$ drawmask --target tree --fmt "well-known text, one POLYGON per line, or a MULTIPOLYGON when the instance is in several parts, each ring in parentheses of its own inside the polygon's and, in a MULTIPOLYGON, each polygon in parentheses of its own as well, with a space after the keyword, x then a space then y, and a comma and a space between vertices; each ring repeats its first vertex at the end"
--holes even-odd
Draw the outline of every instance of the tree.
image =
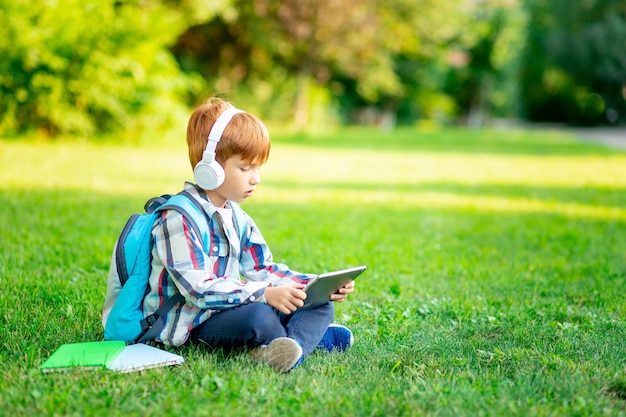
POLYGON ((399 84, 384 49, 384 37, 380 36, 382 25, 373 2, 368 0, 265 0, 257 2, 257 11, 268 30, 276 34, 275 42, 267 44, 271 47, 271 55, 275 57, 296 76, 295 107, 295 125, 300 128, 308 122, 307 93, 307 85, 312 79, 319 84, 326 84, 333 73, 342 73, 354 79, 360 90, 365 96, 375 96, 378 90, 389 92, 399 91, 399 84))
POLYGON ((514 87, 518 71, 519 54, 523 47, 523 36, 526 19, 518 0, 485 0, 468 3, 463 14, 463 30, 450 46, 451 51, 461 55, 457 56, 451 55, 450 65, 444 90, 454 97, 459 112, 467 121, 469 127, 480 127, 487 123, 494 112, 501 116, 514 116, 515 102, 518 97, 514 87))
POLYGON ((295 126, 302 127, 308 123, 310 110, 308 106, 311 84, 326 86, 333 74, 340 73, 354 79, 360 92, 367 97, 374 97, 379 91, 390 92, 399 92, 399 83, 384 48, 381 23, 372 0, 241 0, 235 3, 237 11, 229 17, 222 15, 205 24, 190 28, 179 40, 173 50, 185 68, 199 70, 210 78, 218 91, 236 85, 241 89, 243 84, 261 84, 269 80, 275 93, 274 100, 288 88, 292 88, 293 94, 291 101, 295 126), (207 47, 219 44, 219 48, 207 47))
MULTIPOLYGON (((384 57, 384 61, 390 63, 395 83, 393 89, 381 89, 372 83, 355 83, 350 74, 336 73, 333 81, 341 86, 336 97, 344 110, 358 117, 360 108, 366 108, 368 114, 374 113, 378 123, 384 126, 391 126, 398 120, 411 123, 420 118, 444 120, 454 113, 454 105, 449 96, 442 92, 448 64, 446 60, 449 45, 467 28, 463 24, 463 2, 456 0, 391 0, 377 6, 376 12, 379 16, 380 24, 377 32, 379 49, 378 54, 384 57)), ((368 71, 370 67, 364 66, 364 71, 368 71)))
POLYGON ((624 94, 626 78, 626 3, 621 0, 605 0, 574 2, 563 0, 526 0, 525 5, 530 16, 527 47, 525 52, 521 82, 523 87, 522 101, 527 117, 535 121, 557 121, 578 124, 595 124, 601 122, 617 123, 626 120, 626 101, 624 94))
POLYGON ((4 57, 0 61, 0 132, 20 132, 33 129, 52 135, 59 133, 89 135, 122 128, 132 130, 147 126, 153 131, 169 124, 178 112, 186 111, 180 97, 198 81, 182 73, 169 52, 164 46, 173 41, 182 29, 180 16, 166 9, 157 1, 131 2, 64 0, 41 2, 25 0, 0 0, 0 54, 4 57))
POLYGON ((189 28, 179 39, 173 50, 183 68, 200 73, 207 77, 213 89, 241 97, 243 91, 249 91, 250 101, 267 103, 262 109, 266 116, 269 109, 282 109, 277 113, 293 115, 296 126, 302 127, 310 121, 312 94, 317 94, 335 102, 346 120, 361 120, 359 114, 375 114, 375 122, 389 126, 395 124, 397 114, 409 123, 419 117, 444 121, 456 112, 455 103, 463 110, 485 108, 487 100, 473 98, 480 97, 490 99, 492 75, 506 66, 515 49, 511 48, 509 23, 507 4, 512 0, 491 0, 485 3, 456 0, 392 0, 382 3, 372 0, 238 0, 228 13, 222 13, 209 21, 189 28), (475 54, 467 79, 454 90, 443 92, 450 66, 450 48, 475 54), (464 91, 469 91, 467 104, 462 100, 464 91), (489 12, 495 5, 498 12, 489 12))

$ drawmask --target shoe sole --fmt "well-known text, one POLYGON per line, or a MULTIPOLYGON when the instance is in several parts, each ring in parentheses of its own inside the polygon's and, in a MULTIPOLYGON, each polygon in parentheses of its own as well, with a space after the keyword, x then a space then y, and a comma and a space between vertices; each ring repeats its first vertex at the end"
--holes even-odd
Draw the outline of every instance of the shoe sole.
POLYGON ((251 351, 251 356, 255 361, 265 363, 277 371, 283 373, 290 371, 302 356, 302 349, 295 340, 287 337, 281 337, 276 339, 275 339, 266 346, 256 348, 251 351))

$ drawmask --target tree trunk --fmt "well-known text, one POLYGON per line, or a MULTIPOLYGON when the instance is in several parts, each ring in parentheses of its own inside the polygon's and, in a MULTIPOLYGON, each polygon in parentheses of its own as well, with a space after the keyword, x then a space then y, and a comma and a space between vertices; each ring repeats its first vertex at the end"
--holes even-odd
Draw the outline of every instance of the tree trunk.
POLYGON ((309 93, 310 71, 308 65, 304 65, 298 73, 296 81, 295 103, 294 114, 294 127, 299 130, 306 128, 309 122, 310 111, 309 106, 309 93))

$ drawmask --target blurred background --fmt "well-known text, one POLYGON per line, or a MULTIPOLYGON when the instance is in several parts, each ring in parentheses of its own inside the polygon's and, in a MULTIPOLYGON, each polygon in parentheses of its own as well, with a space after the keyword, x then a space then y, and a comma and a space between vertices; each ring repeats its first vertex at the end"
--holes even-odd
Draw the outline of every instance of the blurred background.
POLYGON ((511 123, 555 123, 567 126, 626 125, 626 0, 331 0, 40 0, 0 0, 0 135, 12 138, 29 132, 50 137, 61 135, 92 137, 111 134, 137 135, 179 129, 193 107, 215 93, 272 123, 304 131, 336 125, 368 125, 386 129, 401 125, 482 127, 511 123))

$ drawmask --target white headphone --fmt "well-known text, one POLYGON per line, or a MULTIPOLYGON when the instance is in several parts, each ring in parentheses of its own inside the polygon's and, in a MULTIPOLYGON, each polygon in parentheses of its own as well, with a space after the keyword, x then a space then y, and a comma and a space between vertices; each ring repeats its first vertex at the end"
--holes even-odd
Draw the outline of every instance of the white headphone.
POLYGON ((213 190, 217 188, 224 182, 225 174, 223 167, 215 159, 215 154, 217 145, 221 138, 226 127, 236 113, 243 113, 243 111, 235 108, 228 108, 219 116, 213 125, 209 134, 205 151, 203 153, 202 160, 198 162, 194 169, 194 177, 197 185, 206 190, 213 190))

